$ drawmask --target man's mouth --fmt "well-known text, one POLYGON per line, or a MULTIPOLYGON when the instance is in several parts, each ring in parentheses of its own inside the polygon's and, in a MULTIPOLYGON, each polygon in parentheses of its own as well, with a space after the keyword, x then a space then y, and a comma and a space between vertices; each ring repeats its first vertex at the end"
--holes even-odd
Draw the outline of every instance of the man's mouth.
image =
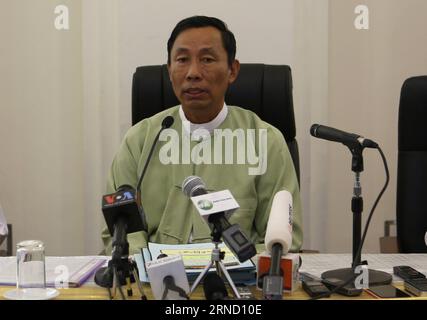
POLYGON ((206 90, 204 90, 200 88, 189 88, 184 90, 184 94, 190 98, 197 98, 203 96, 205 93, 206 95, 206 90))

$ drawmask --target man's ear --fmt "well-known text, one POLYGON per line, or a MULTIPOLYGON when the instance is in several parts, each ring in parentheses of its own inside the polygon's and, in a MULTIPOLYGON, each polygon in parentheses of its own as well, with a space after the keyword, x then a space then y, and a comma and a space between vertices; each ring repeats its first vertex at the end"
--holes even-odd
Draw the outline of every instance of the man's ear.
POLYGON ((240 69, 240 64, 239 60, 235 59, 232 64, 230 68, 229 84, 233 83, 236 79, 239 73, 240 69))

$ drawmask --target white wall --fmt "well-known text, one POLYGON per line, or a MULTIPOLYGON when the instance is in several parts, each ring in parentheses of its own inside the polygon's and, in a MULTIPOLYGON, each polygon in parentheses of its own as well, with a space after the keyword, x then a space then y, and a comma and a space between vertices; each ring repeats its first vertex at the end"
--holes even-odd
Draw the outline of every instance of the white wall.
POLYGON ((72 28, 67 32, 58 32, 54 27, 54 7, 61 2, 67 4, 72 13, 80 13, 80 1, 42 1, 18 0, 18 1, 0 1, 0 151, 0 200, 8 221, 13 224, 14 242, 35 238, 45 241, 48 254, 81 254, 85 247, 82 231, 84 227, 83 206, 83 150, 82 117, 81 26, 80 14, 72 14, 70 22, 72 28))
POLYGON ((114 0, 93 0, 82 2, 82 66, 83 102, 82 106, 83 112, 83 149, 84 169, 81 173, 84 177, 84 229, 80 231, 85 243, 84 254, 98 254, 102 248, 100 236, 100 231, 105 224, 101 209, 101 202, 102 196, 105 192, 107 172, 121 140, 120 127, 121 111, 129 109, 119 103, 118 21, 118 2, 114 0))
MULTIPOLYGON (((354 9, 361 2, 353 0, 349 1, 330 0, 329 21, 329 125, 341 128, 364 135, 377 141, 387 157, 391 178, 391 182, 372 219, 365 246, 365 252, 379 252, 379 237, 383 235, 383 221, 395 218, 397 159, 397 139, 398 109, 401 86, 406 78, 427 73, 427 2, 423 0, 366 0, 362 2, 370 8, 370 30, 356 30, 353 25, 355 16, 354 9)), ((329 153, 328 209, 326 222, 323 227, 326 235, 325 247, 331 252, 346 252, 351 245, 352 237, 351 231, 352 215, 350 209, 353 181, 350 152, 342 145, 323 143, 324 147, 329 153)), ((367 149, 364 153, 365 159, 365 170, 362 175, 363 196, 365 201, 363 218, 364 224, 374 201, 384 184, 385 175, 381 158, 377 152, 367 149)))
POLYGON ((301 185, 300 186, 303 209, 303 224, 304 238, 303 249, 315 249, 323 252, 327 251, 325 244, 325 234, 321 226, 325 220, 324 214, 328 209, 328 203, 325 195, 327 191, 328 181, 327 170, 328 154, 324 148, 311 138, 308 133, 312 122, 327 123, 329 115, 328 110, 328 19, 329 9, 327 0, 307 0, 295 2, 295 14, 294 43, 289 43, 293 48, 295 58, 292 67, 292 71, 294 86, 294 104, 297 132, 297 140, 299 144, 301 185), (318 161, 321 156, 323 161, 318 161))

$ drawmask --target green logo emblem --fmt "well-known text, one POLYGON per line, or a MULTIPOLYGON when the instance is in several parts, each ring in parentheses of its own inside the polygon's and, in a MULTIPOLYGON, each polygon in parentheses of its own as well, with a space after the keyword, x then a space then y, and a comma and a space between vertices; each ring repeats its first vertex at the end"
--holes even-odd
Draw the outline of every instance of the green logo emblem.
POLYGON ((197 204, 200 209, 205 210, 209 210, 213 208, 213 204, 210 200, 204 199, 203 200, 199 200, 197 204))

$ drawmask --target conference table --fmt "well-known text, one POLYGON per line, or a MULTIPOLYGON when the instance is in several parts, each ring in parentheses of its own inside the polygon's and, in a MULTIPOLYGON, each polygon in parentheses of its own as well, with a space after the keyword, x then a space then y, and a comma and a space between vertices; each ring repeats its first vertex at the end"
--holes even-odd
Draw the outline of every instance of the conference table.
MULTIPOLYGON (((398 254, 394 255, 374 254, 366 254, 361 257, 368 261, 371 268, 392 273, 392 265, 410 265, 422 272, 426 274, 427 264, 427 254, 404 255, 398 254)), ((336 268, 346 267, 351 258, 351 254, 301 254, 303 262, 299 271, 308 272, 315 275, 324 270, 329 270, 333 264, 336 268)), ((59 300, 109 300, 109 295, 107 289, 97 286, 92 280, 77 288, 59 289, 60 294, 54 299, 59 300)), ((301 288, 301 283, 298 283, 295 289, 292 293, 283 293, 283 300, 306 300, 310 299, 309 295, 301 288)), ((360 296, 353 297, 349 297, 338 294, 334 294, 322 300, 379 300, 364 291, 360 296)), ((199 285, 191 296, 190 300, 204 300, 205 298, 202 285, 199 285)), ((253 286, 248 286, 255 298, 262 299, 262 291, 253 286)), ((144 283, 143 287, 148 300, 154 300, 149 284, 144 283)), ((140 300, 140 295, 137 286, 133 283, 133 297, 127 297, 132 300, 140 300)), ((5 300, 3 295, 6 291, 15 288, 12 286, 0 286, 0 299, 5 300)), ((393 284, 398 288, 404 290, 402 280, 394 278, 393 284)), ((427 297, 412 297, 410 298, 401 298, 404 300, 427 300, 427 297)), ((120 300, 120 294, 117 292, 115 299, 120 300)), ((232 291, 228 290, 231 296, 232 291)))
MULTIPOLYGON (((96 286, 84 286, 77 288, 59 289, 60 293, 55 299, 58 300, 108 300, 109 298, 108 291, 104 288, 96 286)), ((348 297, 337 294, 333 294, 330 298, 322 298, 325 300, 379 300, 364 292, 360 296, 352 297, 348 297)), ((307 300, 311 298, 306 294, 299 285, 298 289, 291 294, 286 292, 283 296, 283 300, 307 300)), ((203 300, 205 299, 202 286, 199 286, 191 296, 190 300, 203 300)), ((130 300, 140 300, 140 295, 136 286, 133 286, 133 297, 125 297, 130 300)), ((148 300, 153 300, 154 298, 151 292, 149 285, 144 285, 144 291, 148 300)), ((262 299, 262 292, 254 287, 249 287, 256 299, 262 299)), ((13 289, 13 287, 4 287, 0 287, 0 300, 4 300, 3 294, 8 290, 13 289)), ((412 297, 410 298, 403 298, 399 300, 427 300, 427 297, 412 297)), ((403 284, 395 284, 396 287, 403 290, 403 284)), ((120 296, 117 292, 116 299, 121 300, 120 296)))

